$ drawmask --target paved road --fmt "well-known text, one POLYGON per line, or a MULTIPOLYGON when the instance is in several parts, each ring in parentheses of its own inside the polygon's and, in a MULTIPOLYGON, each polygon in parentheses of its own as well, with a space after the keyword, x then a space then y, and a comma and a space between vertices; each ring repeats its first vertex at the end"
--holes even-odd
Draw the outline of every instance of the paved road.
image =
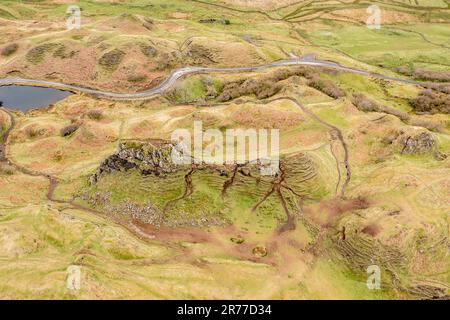
POLYGON ((0 85, 32 85, 44 87, 52 87, 64 90, 79 92, 116 100, 143 100, 158 94, 162 94, 170 88, 174 84, 176 80, 184 76, 192 74, 227 73, 250 72, 259 72, 271 68, 285 66, 295 66, 302 65, 315 67, 328 68, 356 74, 415 85, 426 85, 426 83, 382 75, 348 67, 329 61, 317 60, 310 57, 281 60, 275 62, 263 65, 252 67, 220 68, 194 67, 186 67, 178 69, 172 72, 169 77, 160 84, 150 89, 136 93, 116 93, 86 88, 79 86, 63 84, 56 82, 18 78, 4 78, 0 79, 0 85))

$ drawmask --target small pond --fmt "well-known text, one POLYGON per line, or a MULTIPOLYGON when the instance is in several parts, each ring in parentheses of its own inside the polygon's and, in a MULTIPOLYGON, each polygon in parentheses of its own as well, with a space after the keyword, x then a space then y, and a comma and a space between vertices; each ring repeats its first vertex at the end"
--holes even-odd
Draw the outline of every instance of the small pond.
POLYGON ((15 110, 19 110, 25 112, 31 109, 48 107, 47 106, 65 98, 72 94, 71 92, 50 88, 27 86, 9 85, 11 86, 0 86, 0 103, 4 107, 15 110))

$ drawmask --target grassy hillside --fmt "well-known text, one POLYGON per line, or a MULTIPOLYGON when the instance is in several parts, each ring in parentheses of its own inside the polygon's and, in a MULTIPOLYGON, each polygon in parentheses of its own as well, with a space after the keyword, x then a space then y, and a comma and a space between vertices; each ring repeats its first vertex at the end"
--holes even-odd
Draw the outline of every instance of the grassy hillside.
POLYGON ((436 82, 429 88, 319 68, 276 68, 259 73, 199 74, 180 79, 165 94, 146 101, 116 101, 75 94, 49 107, 24 113, 0 108, 0 142, 4 136, 0 156, 0 298, 41 299, 383 299, 440 298, 449 296, 450 279, 448 254, 450 170, 450 121, 448 111, 449 38, 450 2, 445 0, 377 1, 382 10, 382 29, 372 30, 366 27, 368 1, 300 1, 182 0, 77 1, 82 10, 82 29, 66 31, 66 1, 4 1, 0 4, 0 75, 51 80, 114 91, 137 92, 161 82, 173 69, 188 65, 228 67, 257 65, 281 59, 311 54, 352 67, 392 76, 436 82), (113 170, 99 170, 107 159, 113 159, 124 145, 146 155, 165 153, 155 141, 169 143, 173 131, 181 128, 193 131, 194 121, 202 121, 204 130, 216 128, 222 131, 239 128, 280 129, 281 172, 275 177, 261 176, 256 165, 184 165, 167 172, 159 171, 168 164, 164 160, 156 168, 138 157, 113 170), (366 285, 368 265, 378 264, 382 273, 381 290, 369 290, 366 285), (81 289, 76 291, 66 288, 67 267, 73 265, 81 266, 81 289))

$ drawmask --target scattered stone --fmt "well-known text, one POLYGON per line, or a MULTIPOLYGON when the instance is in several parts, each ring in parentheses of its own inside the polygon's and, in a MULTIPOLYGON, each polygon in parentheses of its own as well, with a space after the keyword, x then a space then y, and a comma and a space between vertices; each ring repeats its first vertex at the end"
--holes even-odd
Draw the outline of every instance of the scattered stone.
POLYGON ((259 245, 259 246, 254 247, 252 251, 253 255, 260 257, 264 257, 267 256, 268 252, 267 253, 267 248, 263 246, 259 245))
POLYGON ((241 244, 244 243, 245 239, 240 235, 238 235, 238 236, 230 238, 230 241, 237 244, 241 244))
POLYGON ((111 206, 106 206, 106 210, 111 214, 121 215, 129 217, 140 221, 146 224, 150 224, 154 226, 159 227, 163 224, 164 218, 162 212, 155 206, 152 203, 148 202, 143 205, 137 204, 127 200, 117 205, 111 206))
POLYGON ((225 19, 208 18, 204 19, 200 19, 199 22, 205 24, 209 24, 218 23, 222 24, 227 25, 231 24, 230 20, 226 19, 225 19))
POLYGON ((103 206, 109 203, 111 197, 111 193, 109 192, 95 192, 88 200, 91 205, 96 206, 103 206))

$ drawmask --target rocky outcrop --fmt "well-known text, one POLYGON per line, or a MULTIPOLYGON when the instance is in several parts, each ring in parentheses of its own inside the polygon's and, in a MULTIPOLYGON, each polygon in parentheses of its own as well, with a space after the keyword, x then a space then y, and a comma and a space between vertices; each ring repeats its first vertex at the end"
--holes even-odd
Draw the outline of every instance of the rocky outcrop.
POLYGON ((391 145, 395 151, 402 154, 421 155, 427 155, 425 154, 433 155, 435 159, 441 161, 446 159, 447 155, 439 151, 438 143, 432 133, 427 130, 411 127, 398 130, 392 130, 381 141, 385 146, 391 145))
POLYGON ((397 144, 401 154, 411 154, 420 155, 431 154, 438 160, 443 160, 447 158, 447 156, 439 151, 437 142, 434 137, 433 134, 426 130, 409 130, 405 131, 401 130, 394 135, 396 136, 391 135, 389 139, 397 144))
POLYGON ((119 144, 117 151, 103 161, 100 165, 95 174, 91 176, 90 180, 91 184, 95 184, 103 173, 110 173, 114 171, 126 171, 132 169, 136 169, 143 175, 153 174, 158 175, 174 172, 177 170, 177 165, 173 163, 171 156, 172 151, 174 147, 172 143, 164 141, 139 142, 137 141, 127 141, 119 144))
MULTIPOLYGON (((97 170, 90 178, 90 184, 96 184, 102 174, 117 171, 127 171, 132 169, 136 169, 143 175, 148 175, 152 174, 159 176, 169 174, 181 170, 192 167, 194 161, 185 164, 185 156, 189 159, 194 160, 190 154, 186 154, 183 148, 169 141, 161 140, 142 141, 131 140, 119 143, 118 150, 101 162, 100 166, 97 170)), ((238 165, 241 171, 247 171, 249 175, 256 177, 261 175, 270 176, 276 176, 278 173, 278 166, 265 159, 259 159, 238 165)), ((209 164, 203 162, 199 163, 195 163, 197 169, 200 170, 209 168, 217 171, 222 175, 227 175, 226 169, 228 165, 222 164, 209 164)))
POLYGON ((402 147, 402 154, 424 154, 432 152, 436 146, 436 141, 430 133, 426 132, 421 132, 415 135, 405 134, 401 134, 398 141, 402 147))

